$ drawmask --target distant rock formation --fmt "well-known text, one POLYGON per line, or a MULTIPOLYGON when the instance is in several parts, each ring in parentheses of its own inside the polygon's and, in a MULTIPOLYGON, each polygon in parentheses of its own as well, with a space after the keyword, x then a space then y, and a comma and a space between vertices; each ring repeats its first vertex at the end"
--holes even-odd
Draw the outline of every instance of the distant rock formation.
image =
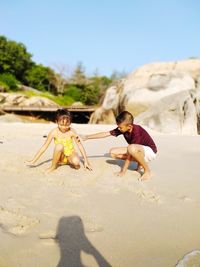
MULTIPOLYGON (((165 111, 171 109, 172 101, 175 110, 180 110, 180 104, 186 113, 186 105, 183 99, 185 99, 189 108, 189 112, 184 119, 184 128, 182 124, 175 123, 177 128, 174 132, 188 133, 193 128, 192 132, 194 132, 195 127, 198 128, 199 113, 196 113, 196 121, 195 119, 195 110, 198 111, 200 80, 200 59, 191 59, 183 61, 163 63, 154 63, 145 65, 128 75, 125 79, 121 80, 115 85, 107 89, 102 105, 92 116, 89 123, 104 123, 108 121, 111 123, 115 123, 115 117, 120 111, 127 110, 132 113, 135 117, 144 112, 145 113, 142 117, 137 118, 137 120, 147 124, 153 129, 160 129, 160 131, 170 132, 170 125, 168 129, 163 125, 166 122, 162 122, 162 126, 159 124, 159 120, 163 120, 163 116, 157 114, 157 120, 155 120, 156 112, 159 113, 162 109, 162 105, 165 111), (193 119, 191 123, 197 123, 189 129, 185 121, 193 119), (149 111, 151 113, 146 113, 149 108, 153 107, 156 105, 154 109, 149 111), (154 123, 150 118, 150 114, 154 117, 154 123), (144 119, 145 115, 150 119, 144 119), (194 114, 189 116, 190 112, 194 114)), ((171 124, 172 122, 171 112, 167 112, 164 119, 168 120, 168 116, 170 116, 169 120, 171 124)), ((180 111, 175 117, 181 116, 178 121, 183 121, 183 115, 180 111)))
POLYGON ((22 94, 16 93, 0 93, 0 108, 8 106, 20 106, 27 107, 31 106, 38 107, 59 107, 59 105, 49 99, 42 97, 35 96, 33 97, 29 97, 22 94))
POLYGON ((76 108, 80 108, 84 106, 84 104, 82 102, 78 101, 79 102, 75 102, 70 106, 76 108))
POLYGON ((114 121, 115 123, 115 116, 112 110, 111 109, 107 110, 105 110, 102 114, 102 110, 101 108, 97 108, 93 114, 92 114, 90 118, 90 123, 92 120, 92 123, 101 124, 113 124, 114 121))

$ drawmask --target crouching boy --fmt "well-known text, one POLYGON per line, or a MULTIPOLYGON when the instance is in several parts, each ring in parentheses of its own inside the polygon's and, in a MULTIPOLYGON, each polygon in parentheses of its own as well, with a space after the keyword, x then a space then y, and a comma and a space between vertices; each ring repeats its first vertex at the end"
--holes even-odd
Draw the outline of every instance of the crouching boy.
POLYGON ((116 137, 122 134, 129 145, 126 147, 116 147, 111 149, 110 152, 111 157, 115 159, 121 159, 126 161, 118 174, 120 176, 124 175, 131 161, 136 161, 138 164, 137 171, 141 173, 140 180, 148 180, 151 176, 151 172, 148 163, 156 157, 157 148, 152 138, 145 129, 140 126, 141 125, 134 124, 134 119, 131 113, 124 111, 116 117, 117 126, 118 127, 108 132, 102 132, 90 135, 82 136, 83 140, 93 139, 100 138, 104 138, 110 136, 114 136, 116 137))

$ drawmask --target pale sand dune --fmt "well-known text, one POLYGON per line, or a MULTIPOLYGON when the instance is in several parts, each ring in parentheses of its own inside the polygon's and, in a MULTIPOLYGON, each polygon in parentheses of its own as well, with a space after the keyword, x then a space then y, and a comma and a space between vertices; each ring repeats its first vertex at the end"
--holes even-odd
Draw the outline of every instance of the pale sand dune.
MULTIPOLYGON (((127 145, 122 138, 111 137, 104 139, 87 141, 83 143, 93 168, 92 172, 86 171, 82 168, 78 171, 66 166, 61 166, 54 172, 50 174, 45 174, 45 170, 50 164, 53 146, 49 148, 45 155, 38 161, 36 167, 30 168, 24 164, 24 160, 30 159, 45 140, 44 136, 56 125, 52 124, 6 123, 0 122, 0 244, 0 267, 53 267, 104 266, 127 267, 170 267, 182 262, 183 257, 192 251, 200 249, 199 237, 200 233, 200 196, 199 192, 200 182, 199 168, 200 142, 199 136, 167 136, 151 132, 158 146, 159 152, 155 161, 151 163, 153 178, 146 182, 138 182, 139 174, 134 170, 135 164, 131 165, 125 177, 120 178, 115 176, 115 172, 119 171, 122 162, 109 158, 108 152, 111 147, 127 145)), ((111 130, 114 126, 107 125, 79 125, 73 124, 74 127, 80 134, 111 130)))

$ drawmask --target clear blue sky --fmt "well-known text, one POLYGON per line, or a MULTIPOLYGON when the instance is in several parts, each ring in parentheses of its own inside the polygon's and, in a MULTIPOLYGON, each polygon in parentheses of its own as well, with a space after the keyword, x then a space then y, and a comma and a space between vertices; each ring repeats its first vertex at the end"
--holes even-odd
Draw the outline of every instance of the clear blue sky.
POLYGON ((33 60, 46 66, 63 65, 74 67, 78 62, 82 62, 85 67, 87 74, 91 75, 97 69, 101 75, 109 75, 115 70, 129 72, 144 64, 159 61, 170 61, 186 59, 190 57, 200 57, 200 0, 194 0, 95 0, 0 0, 0 34, 5 36, 9 39, 24 43, 31 54, 33 54, 33 60))

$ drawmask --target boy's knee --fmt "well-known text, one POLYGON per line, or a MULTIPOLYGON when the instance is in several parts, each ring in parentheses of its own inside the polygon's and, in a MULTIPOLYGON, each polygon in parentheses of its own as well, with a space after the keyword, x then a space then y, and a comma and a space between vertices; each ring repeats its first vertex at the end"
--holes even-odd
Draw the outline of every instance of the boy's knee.
POLYGON ((127 150, 129 154, 133 154, 138 152, 138 147, 133 144, 130 144, 127 148, 127 150))

